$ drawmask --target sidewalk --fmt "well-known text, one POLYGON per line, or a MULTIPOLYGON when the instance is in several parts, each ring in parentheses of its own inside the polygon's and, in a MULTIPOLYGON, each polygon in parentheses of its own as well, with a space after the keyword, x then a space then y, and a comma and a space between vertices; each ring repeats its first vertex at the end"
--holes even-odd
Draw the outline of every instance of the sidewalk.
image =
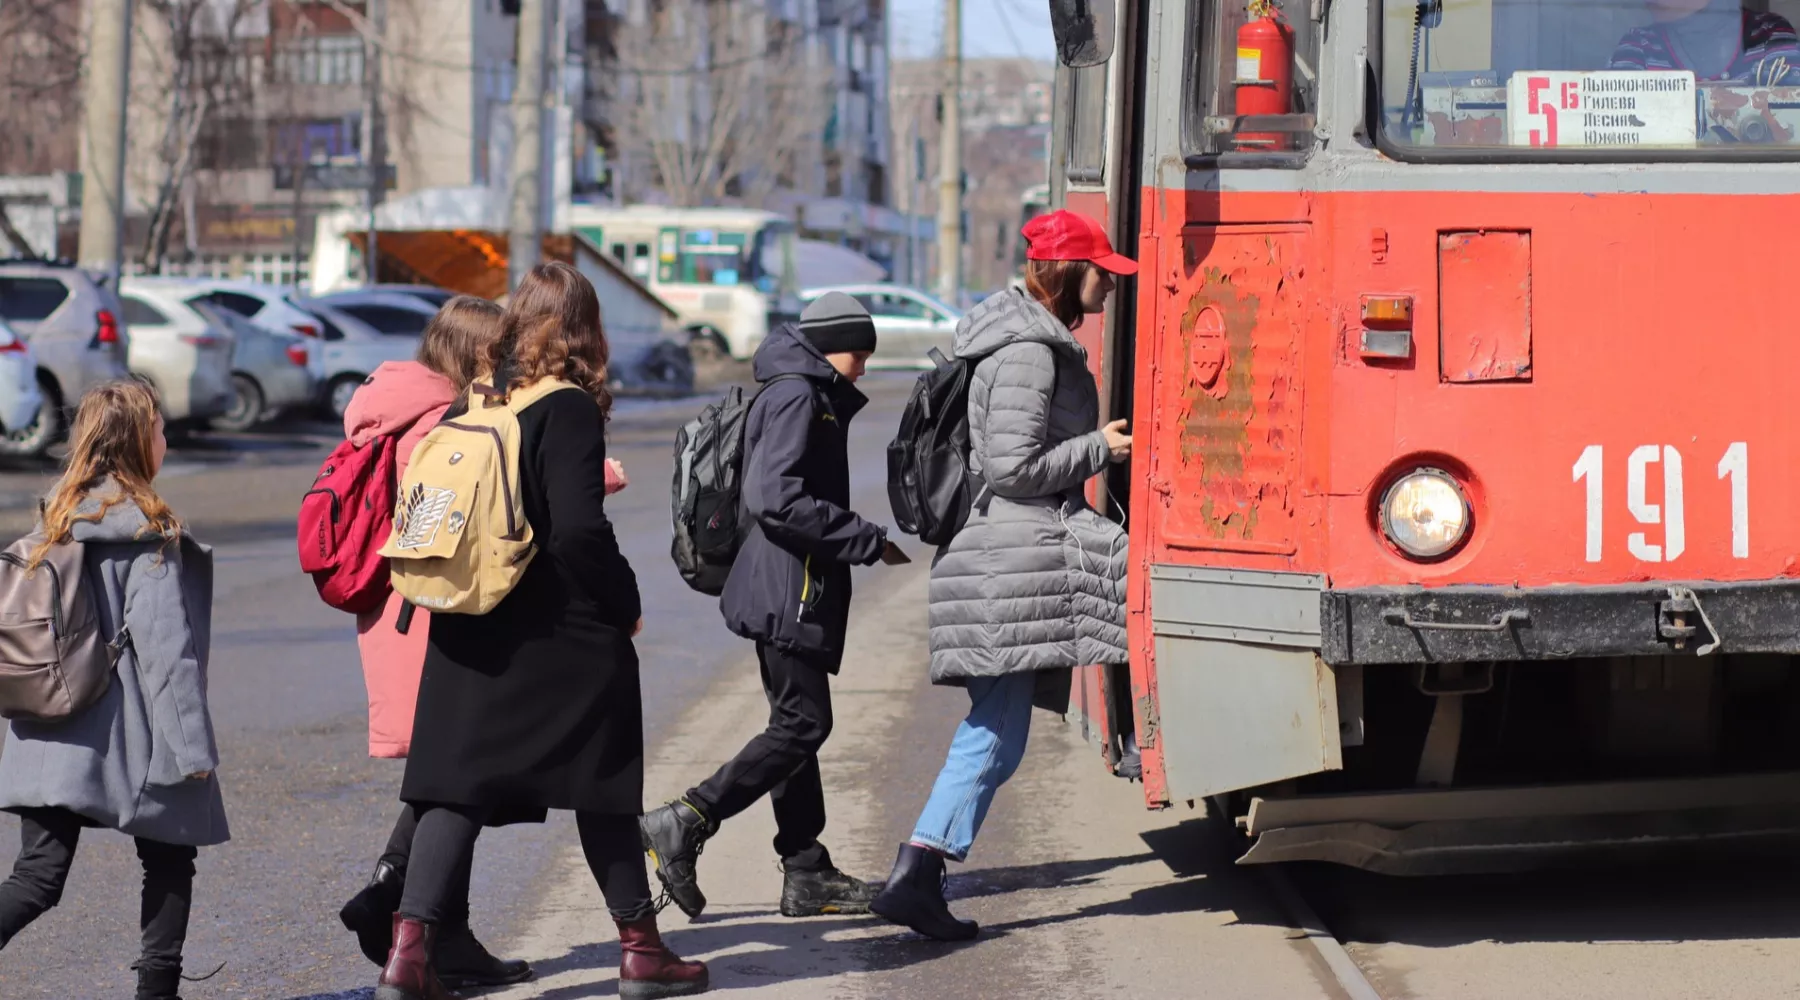
MULTIPOLYGON (((1253 875, 1227 864, 1196 811, 1146 812, 1139 787, 1110 777, 1073 725, 1039 712, 1025 765, 999 796, 969 865, 953 867, 951 893, 957 913, 983 922, 982 938, 966 946, 935 943, 871 917, 781 918, 775 910, 781 878, 770 844, 775 829, 769 808, 759 805, 725 826, 704 852, 698 871, 711 904, 700 921, 691 923, 672 906, 661 918, 665 937, 684 956, 708 960, 715 992, 750 998, 902 998, 1213 997, 1247 1000, 1330 997, 1310 948, 1286 928, 1253 875)), ((841 868, 867 878, 884 877, 928 790, 967 698, 957 689, 934 688, 927 680, 923 565, 875 579, 859 595, 849 654, 834 687, 836 726, 821 760, 832 820, 824 838, 841 868)), ((569 1000, 616 995, 617 938, 592 880, 572 842, 559 860, 534 921, 501 952, 533 960, 537 981, 487 996, 510 1000, 569 1000)), ((678 794, 729 757, 763 725, 768 708, 749 658, 694 707, 647 761, 647 804, 678 794)))

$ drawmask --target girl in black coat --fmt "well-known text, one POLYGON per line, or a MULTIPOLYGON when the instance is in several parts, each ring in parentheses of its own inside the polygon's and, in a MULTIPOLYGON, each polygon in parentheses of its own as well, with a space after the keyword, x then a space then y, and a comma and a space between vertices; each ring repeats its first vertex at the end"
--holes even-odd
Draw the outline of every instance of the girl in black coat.
POLYGON ((395 919, 394 948, 380 980, 375 1000, 450 1000, 430 964, 430 945, 455 873, 466 860, 481 826, 543 820, 548 808, 573 810, 586 857, 620 931, 620 996, 689 996, 707 989, 706 966, 679 959, 661 943, 636 827, 642 807, 643 740, 638 663, 632 640, 642 626, 636 581, 604 512, 607 348, 593 286, 566 263, 535 267, 515 292, 491 360, 511 390, 559 377, 586 390, 552 392, 520 412, 520 472, 526 516, 540 548, 513 592, 485 616, 433 615, 402 798, 421 812, 403 899, 395 919))

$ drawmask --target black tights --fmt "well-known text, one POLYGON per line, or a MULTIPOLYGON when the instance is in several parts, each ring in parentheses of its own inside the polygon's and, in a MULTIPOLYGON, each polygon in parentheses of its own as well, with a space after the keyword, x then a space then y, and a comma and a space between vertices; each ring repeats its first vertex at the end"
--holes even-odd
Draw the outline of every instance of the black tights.
MULTIPOLYGON (((59 904, 80 838, 82 821, 75 813, 59 808, 17 809, 21 819, 21 852, 11 875, 0 887, 0 948, 39 916, 59 904)), ((142 952, 139 968, 179 970, 189 919, 196 847, 173 845, 139 837, 134 840, 144 873, 140 913, 142 952)))
MULTIPOLYGON (((466 915, 467 875, 474 844, 486 817, 486 809, 466 806, 421 806, 417 830, 413 837, 400 914, 410 918, 438 924, 455 917, 457 873, 462 872, 462 904, 466 915)), ((654 913, 636 817, 580 812, 575 815, 581 844, 589 866, 615 919, 632 922, 654 913)))
MULTIPOLYGON (((404 804, 390 835, 390 841, 379 859, 404 874, 408 871, 413 843, 419 824, 419 810, 409 804, 404 804)), ((442 922, 448 924, 467 924, 470 916, 469 899, 473 854, 472 849, 463 860, 444 896, 442 922)))

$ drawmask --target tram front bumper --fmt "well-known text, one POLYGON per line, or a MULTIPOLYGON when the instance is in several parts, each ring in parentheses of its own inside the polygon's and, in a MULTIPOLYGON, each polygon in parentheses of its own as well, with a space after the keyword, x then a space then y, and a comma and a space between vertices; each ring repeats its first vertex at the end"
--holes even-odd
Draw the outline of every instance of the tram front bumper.
POLYGON ((1479 586, 1366 588, 1324 591, 1321 596, 1321 657, 1331 665, 1542 660, 1600 657, 1769 653, 1800 653, 1800 581, 1780 580, 1725 583, 1707 581, 1627 585, 1517 588, 1479 586))

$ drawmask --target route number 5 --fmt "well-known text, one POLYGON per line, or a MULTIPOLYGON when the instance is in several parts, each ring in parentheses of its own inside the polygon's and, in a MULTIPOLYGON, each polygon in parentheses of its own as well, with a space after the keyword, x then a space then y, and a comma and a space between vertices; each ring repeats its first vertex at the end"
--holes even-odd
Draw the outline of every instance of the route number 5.
MULTIPOLYGON (((1674 445, 1641 445, 1631 452, 1627 462, 1627 508, 1639 526, 1662 526, 1660 543, 1652 543, 1649 532, 1633 531, 1626 538, 1626 548, 1634 558, 1643 562, 1674 562, 1685 550, 1685 505, 1682 457, 1674 445), (1650 466, 1661 466, 1662 491, 1660 504, 1649 502, 1650 466)), ((1589 562, 1601 562, 1603 552, 1604 454, 1602 445, 1589 445, 1571 469, 1573 482, 1586 482, 1585 560, 1589 562)), ((1731 552, 1734 559, 1749 558, 1748 473, 1747 442, 1733 442, 1717 464, 1717 478, 1729 480, 1731 495, 1731 552)))

